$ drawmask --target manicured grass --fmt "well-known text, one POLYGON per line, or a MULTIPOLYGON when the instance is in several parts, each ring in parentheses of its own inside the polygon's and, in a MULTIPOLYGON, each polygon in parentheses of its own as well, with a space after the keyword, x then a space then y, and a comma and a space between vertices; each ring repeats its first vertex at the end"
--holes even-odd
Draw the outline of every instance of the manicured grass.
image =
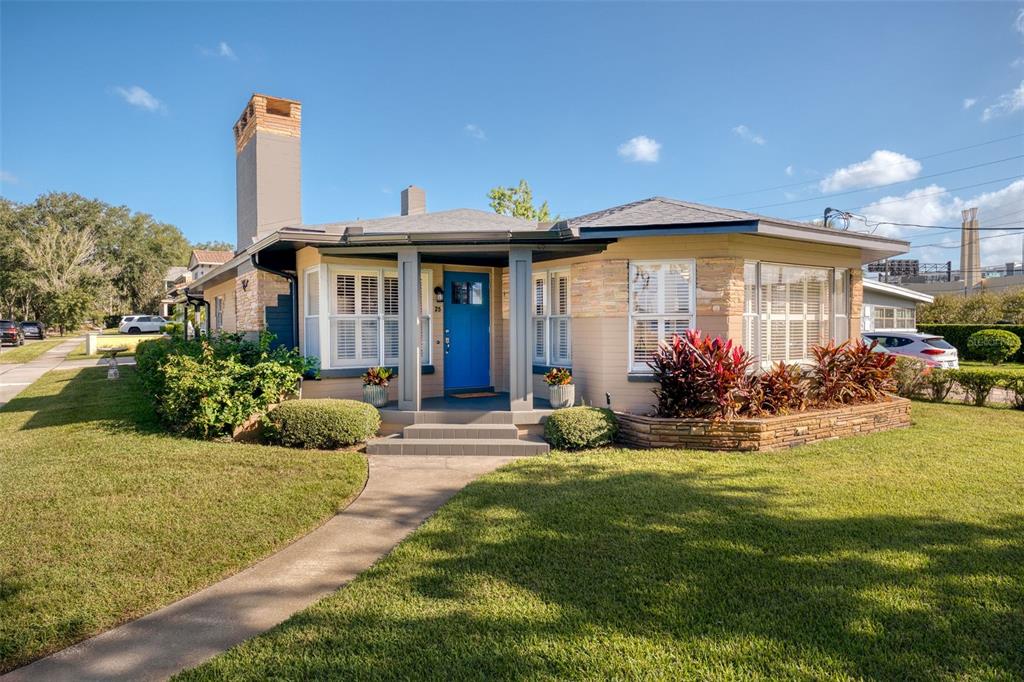
POLYGON ((960 360, 960 367, 965 369, 969 368, 990 369, 1011 371, 1024 373, 1024 364, 1008 362, 997 365, 982 361, 970 361, 960 360))
POLYGON ((520 460, 469 486, 389 555, 352 584, 276 628, 181 676, 183 680, 240 679, 763 679, 1010 680, 1024 676, 1024 412, 917 403, 911 429, 817 444, 771 455, 612 450, 520 460))
POLYGON ((68 339, 57 337, 34 342, 28 342, 24 345, 19 347, 7 346, 3 346, 0 350, 0 363, 6 364, 27 362, 35 359, 43 354, 59 345, 68 339))
POLYGON ((5 670, 162 606, 236 571, 308 531, 336 512, 362 488, 366 474, 365 458, 354 452, 305 451, 230 443, 202 442, 168 436, 157 428, 133 368, 123 368, 120 382, 106 381, 104 368, 90 368, 76 371, 50 372, 0 411, 0 670, 5 670))
MULTIPOLYGON (((117 334, 116 329, 114 334, 101 333, 97 340, 97 346, 100 351, 107 348, 124 347, 129 349, 125 352, 119 353, 117 357, 126 357, 133 356, 136 346, 143 341, 161 338, 163 335, 159 333, 134 335, 124 334, 117 334)), ((68 359, 86 359, 103 357, 102 354, 86 355, 86 346, 84 342, 68 355, 68 359)))

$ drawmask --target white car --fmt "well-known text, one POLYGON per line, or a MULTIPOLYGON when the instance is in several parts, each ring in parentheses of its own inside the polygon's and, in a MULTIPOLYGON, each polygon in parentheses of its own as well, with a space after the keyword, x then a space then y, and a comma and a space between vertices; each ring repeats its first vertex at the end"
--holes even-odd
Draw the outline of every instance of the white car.
POLYGON ((878 340, 878 347, 886 352, 898 355, 908 356, 922 361, 930 367, 949 369, 959 369, 958 351, 941 337, 937 336, 910 332, 884 331, 863 333, 865 342, 870 344, 872 340, 878 340))
POLYGON ((126 316, 121 319, 118 329, 120 333, 131 334, 160 333, 168 321, 160 316, 142 315, 134 315, 132 316, 126 316))

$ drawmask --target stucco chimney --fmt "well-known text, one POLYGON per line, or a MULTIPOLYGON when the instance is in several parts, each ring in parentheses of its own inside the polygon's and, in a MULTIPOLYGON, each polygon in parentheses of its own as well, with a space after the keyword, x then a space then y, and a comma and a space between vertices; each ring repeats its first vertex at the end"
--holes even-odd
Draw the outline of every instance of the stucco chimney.
POLYGON ((253 243, 283 227, 301 224, 301 102, 260 94, 253 94, 233 129, 236 146, 237 251, 241 251, 253 243))
POLYGON ((425 189, 411 185, 401 191, 401 215, 405 216, 412 215, 417 215, 426 213, 425 189))

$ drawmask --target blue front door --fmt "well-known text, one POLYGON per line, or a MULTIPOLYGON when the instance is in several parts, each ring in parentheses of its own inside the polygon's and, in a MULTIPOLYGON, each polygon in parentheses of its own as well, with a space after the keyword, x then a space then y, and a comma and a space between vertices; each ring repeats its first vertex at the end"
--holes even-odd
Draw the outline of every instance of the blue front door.
POLYGON ((485 273, 445 271, 444 276, 445 302, 444 319, 444 381, 446 390, 472 388, 482 388, 490 386, 490 366, 489 275, 485 273))

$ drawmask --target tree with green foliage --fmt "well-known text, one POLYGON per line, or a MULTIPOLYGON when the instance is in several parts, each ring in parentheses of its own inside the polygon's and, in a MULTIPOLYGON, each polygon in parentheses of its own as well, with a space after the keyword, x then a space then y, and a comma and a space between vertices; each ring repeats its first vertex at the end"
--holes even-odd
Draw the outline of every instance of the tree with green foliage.
POLYGON ((496 186, 489 191, 488 196, 492 210, 496 213, 517 218, 542 222, 558 220, 558 216, 552 217, 546 200, 539 207, 535 207, 531 189, 526 180, 522 179, 517 186, 513 187, 496 186))
POLYGON ((234 245, 226 241, 214 240, 204 241, 192 244, 192 249, 216 251, 234 251, 234 245))

